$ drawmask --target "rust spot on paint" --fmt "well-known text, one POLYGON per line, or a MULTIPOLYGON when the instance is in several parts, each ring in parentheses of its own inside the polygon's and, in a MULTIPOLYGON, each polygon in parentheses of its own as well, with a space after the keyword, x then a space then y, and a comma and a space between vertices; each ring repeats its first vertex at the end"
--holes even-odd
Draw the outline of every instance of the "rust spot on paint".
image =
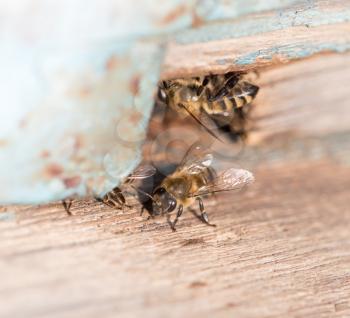
POLYGON ((111 71, 109 70, 113 70, 118 67, 119 63, 119 59, 115 56, 111 56, 107 61, 105 66, 106 70, 111 71))
POLYGON ((207 286, 207 283, 200 281, 196 281, 192 282, 189 286, 189 288, 201 288, 207 286))
POLYGON ((74 137, 74 146, 73 144, 74 151, 78 151, 80 149, 84 146, 84 137, 82 135, 78 134, 74 137))
POLYGON ((129 121, 130 123, 135 125, 140 124, 138 123, 142 120, 143 116, 140 112, 136 111, 133 112, 133 113, 129 115, 129 121))
POLYGON ((160 24, 168 24, 172 23, 185 14, 186 14, 187 10, 187 6, 183 4, 180 5, 175 8, 175 9, 171 11, 160 20, 160 24))
POLYGON ((78 91, 78 95, 79 97, 85 99, 83 98, 87 98, 90 94, 91 92, 91 88, 86 86, 85 87, 81 87, 78 91))
POLYGON ((69 89, 68 94, 73 97, 75 98, 84 99, 90 96, 91 92, 91 87, 87 86, 80 86, 69 89))
POLYGON ((26 118, 22 118, 19 122, 19 127, 22 129, 26 127, 27 125, 27 119, 26 118))
POLYGON ((192 15, 192 27, 198 27, 204 24, 204 22, 203 18, 199 16, 196 12, 193 12, 192 15))
POLYGON ((66 188, 73 188, 77 186, 81 183, 81 177, 79 176, 75 176, 71 177, 63 178, 63 182, 66 188))
POLYGON ((61 165, 54 163, 49 163, 45 168, 44 174, 48 177, 51 178, 55 177, 60 176, 63 172, 64 171, 61 165))
POLYGON ((50 153, 48 150, 43 150, 40 155, 40 157, 45 159, 46 158, 50 157, 51 154, 50 153))
POLYGON ((139 91, 140 81, 141 78, 140 75, 134 75, 131 79, 129 83, 129 88, 130 90, 133 95, 134 96, 138 95, 139 91))

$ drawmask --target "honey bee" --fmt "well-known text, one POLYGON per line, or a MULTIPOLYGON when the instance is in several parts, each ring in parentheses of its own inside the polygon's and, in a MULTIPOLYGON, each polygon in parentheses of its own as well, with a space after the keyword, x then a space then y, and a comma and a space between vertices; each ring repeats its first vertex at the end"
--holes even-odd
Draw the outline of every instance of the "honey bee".
MULTIPOLYGON (((128 186, 137 191, 139 190, 132 185, 137 180, 141 180, 150 177, 156 173, 156 169, 150 165, 141 165, 131 174, 126 177, 121 186, 117 186, 107 193, 101 198, 95 198, 96 200, 116 209, 122 209, 122 210, 126 207, 131 208, 126 202, 125 196, 125 192, 120 188, 124 188, 128 186)), ((62 203, 64 208, 68 215, 72 215, 70 209, 72 205, 73 199, 63 200, 62 203)))
POLYGON ((241 188, 246 185, 254 181, 253 174, 246 170, 231 168, 217 175, 211 165, 213 160, 213 155, 196 142, 188 151, 180 164, 173 173, 166 177, 158 187, 153 192, 152 197, 152 210, 151 215, 166 215, 168 223, 173 231, 176 230, 175 226, 184 209, 189 206, 198 201, 201 221, 209 225, 215 226, 214 224, 210 224, 208 216, 205 210, 202 198, 215 193, 225 191, 230 191, 241 188), (170 221, 170 215, 177 207, 177 211, 174 221, 170 221))
MULTIPOLYGON (((126 204, 126 200, 123 192, 119 186, 117 186, 103 196, 102 199, 96 199, 99 201, 113 208, 119 209, 123 209, 125 207, 131 207, 126 204)), ((151 177, 156 173, 156 169, 152 166, 148 165, 141 165, 131 174, 123 181, 122 187, 129 186, 137 191, 139 190, 132 185, 136 180, 140 180, 151 177)))
POLYGON ((246 135, 245 127, 248 110, 244 107, 252 102, 259 91, 259 87, 250 83, 244 79, 244 73, 231 72, 221 75, 212 75, 183 79, 179 79, 163 81, 159 84, 158 98, 172 109, 181 114, 189 115, 202 126, 216 139, 221 139, 212 131, 218 128, 233 133, 230 135, 234 138, 240 137, 244 138, 246 135))

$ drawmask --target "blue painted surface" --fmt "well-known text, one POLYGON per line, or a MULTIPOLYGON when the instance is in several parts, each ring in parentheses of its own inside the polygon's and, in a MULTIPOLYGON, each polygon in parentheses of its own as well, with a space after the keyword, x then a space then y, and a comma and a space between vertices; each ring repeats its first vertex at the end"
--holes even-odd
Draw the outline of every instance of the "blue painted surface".
POLYGON ((3 221, 15 221, 16 217, 16 216, 15 212, 9 211, 4 212, 0 213, 0 222, 3 221))
MULTIPOLYGON (((97 10, 74 10, 68 15, 61 15, 59 11, 50 11, 50 23, 40 25, 42 33, 34 31, 30 41, 21 37, 16 28, 22 26, 23 35, 27 33, 26 25, 34 25, 45 12, 38 11, 39 16, 27 14, 26 10, 18 10, 24 17, 13 14, 14 21, 28 18, 27 24, 10 24, 0 36, 3 83, 14 90, 4 88, 1 99, 8 106, 1 119, 9 126, 0 125, 0 141, 3 145, 0 155, 3 170, 0 174, 0 182, 7 185, 0 195, 0 202, 37 203, 60 199, 74 194, 83 196, 89 193, 103 194, 121 181, 141 160, 141 147, 153 105, 154 92, 160 71, 163 44, 169 39, 184 44, 239 38, 299 26, 311 27, 350 21, 350 5, 342 9, 337 5, 327 10, 318 4, 326 1, 297 0, 170 0, 166 1, 140 0, 137 7, 130 2, 112 0, 108 2, 95 2, 97 10), (81 182, 76 186, 67 186, 65 180, 80 176, 81 182), (63 172, 51 173, 48 177, 47 168, 53 164, 60 167, 63 172), (284 9, 288 6, 302 4, 303 9, 284 9), (133 93, 131 87, 136 80, 139 92, 133 93), (275 11, 247 16, 243 16, 268 10, 275 11), (67 146, 61 141, 71 138, 67 146), (51 154, 49 158, 41 155, 46 152, 51 154), (139 120, 135 120, 135 113, 140 115, 139 120), (193 28, 196 23, 203 26, 193 28), (58 28, 50 29, 51 24, 58 28)), ((340 52, 350 49, 350 43, 343 43, 304 43, 280 46, 252 52, 235 60, 218 60, 219 64, 235 63, 241 65, 248 65, 255 62, 257 58, 271 59, 275 54, 293 58, 303 58, 324 50, 340 52)), ((82 8, 86 5, 80 1, 82 8)))
MULTIPOLYGON (((201 1, 198 1, 198 5, 196 7, 196 12, 205 22, 209 22, 221 20, 235 19, 245 15, 260 12, 272 10, 276 10, 295 5, 300 4, 305 5, 306 0, 271 0, 267 1, 257 0, 205 0, 201 1)), ((312 4, 315 1, 306 1, 312 4)))
POLYGON ((305 58, 310 56, 321 52, 328 51, 342 53, 350 49, 350 43, 343 44, 331 43, 323 43, 316 45, 310 44, 278 46, 270 49, 259 50, 248 54, 241 57, 231 62, 238 65, 248 65, 254 63, 257 59, 261 59, 270 60, 276 55, 284 56, 284 57, 296 59, 299 58, 305 58))
POLYGON ((327 10, 315 5, 313 1, 302 10, 293 9, 283 10, 278 10, 271 14, 263 14, 231 21, 221 21, 219 14, 216 17, 218 21, 211 20, 204 26, 178 33, 175 37, 176 42, 180 44, 186 44, 203 42, 216 41, 220 40, 238 38, 255 35, 262 33, 285 29, 290 27, 301 26, 309 27, 348 22, 350 21, 350 4, 346 10, 337 9, 327 10))

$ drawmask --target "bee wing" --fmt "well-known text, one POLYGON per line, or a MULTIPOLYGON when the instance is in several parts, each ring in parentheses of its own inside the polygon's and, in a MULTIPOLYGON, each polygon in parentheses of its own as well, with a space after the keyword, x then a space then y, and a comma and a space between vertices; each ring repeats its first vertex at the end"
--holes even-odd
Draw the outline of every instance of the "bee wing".
POLYGON ((156 172, 156 168, 151 165, 141 165, 133 171, 133 173, 128 176, 127 179, 127 180, 144 179, 153 176, 156 172))
POLYGON ((221 89, 213 96, 209 97, 209 102, 224 102, 225 99, 231 100, 232 102, 235 101, 234 107, 232 108, 238 108, 242 107, 242 103, 245 104, 249 104, 259 91, 259 87, 250 83, 246 82, 242 82, 240 86, 227 87, 226 86, 221 89), (237 106, 235 99, 236 98, 237 100, 237 98, 241 100, 241 101, 237 106), (246 98, 250 97, 248 100, 246 98))
POLYGON ((177 171, 183 171, 190 174, 196 174, 203 170, 208 168, 211 166, 213 159, 213 155, 210 153, 208 148, 197 142, 189 148, 177 169, 177 171))
POLYGON ((195 197, 223 191, 230 191, 240 189, 247 185, 255 181, 253 174, 247 170, 241 169, 230 168, 219 175, 208 184, 200 188, 194 193, 190 197, 195 197))
POLYGON ((226 79, 226 81, 224 85, 218 90, 217 90, 213 96, 209 97, 209 100, 212 101, 219 101, 223 99, 223 98, 231 93, 231 91, 241 78, 242 77, 242 73, 240 73, 230 72, 225 75, 226 79))

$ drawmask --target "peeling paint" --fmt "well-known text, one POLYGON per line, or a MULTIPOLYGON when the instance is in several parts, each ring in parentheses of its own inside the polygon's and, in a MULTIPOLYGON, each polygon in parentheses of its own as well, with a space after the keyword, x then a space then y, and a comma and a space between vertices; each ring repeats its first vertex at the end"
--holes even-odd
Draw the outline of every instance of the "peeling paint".
POLYGON ((212 23, 208 23, 195 29, 190 29, 175 35, 175 39, 177 43, 182 44, 205 42, 245 37, 267 32, 275 31, 298 26, 313 27, 323 25, 348 22, 350 21, 350 6, 345 10, 338 8, 336 1, 332 10, 326 9, 318 2, 313 1, 305 8, 301 9, 297 6, 286 10, 277 11, 272 14, 258 14, 247 19, 229 20, 221 19, 216 15, 217 20, 212 23))
POLYGON ((16 219, 16 213, 11 211, 7 211, 3 212, 0 212, 0 222, 3 221, 15 221, 16 219))
MULTIPOLYGON (((309 44, 306 43, 298 45, 288 45, 280 46, 268 49, 255 51, 231 61, 231 63, 238 65, 249 65, 259 60, 271 60, 278 55, 279 58, 294 59, 305 58, 321 52, 334 52, 341 53, 345 52, 350 49, 350 43, 341 44, 331 43, 321 43, 317 45, 309 44)), ((226 63, 229 61, 222 61, 226 63)))
POLYGON ((6 39, 0 42, 0 64, 2 71, 0 76, 7 79, 0 92, 3 103, 7 105, 2 112, 0 130, 0 140, 6 140, 1 145, 0 160, 1 164, 0 183, 6 185, 0 193, 1 204, 14 203, 42 203, 74 196, 101 196, 118 184, 137 166, 141 159, 140 149, 145 136, 149 118, 154 102, 153 95, 158 81, 160 64, 162 59, 162 47, 157 39, 120 42, 112 38, 88 41, 65 50, 56 43, 56 50, 52 50, 49 43, 35 48, 15 44, 7 46, 6 39), (32 57, 32 60, 18 58, 16 51, 32 57), (107 167, 104 163, 106 157, 112 158, 107 167), (12 50, 13 54, 3 55, 12 50), (22 68, 21 61, 27 64, 22 68))
POLYGON ((197 4, 196 9, 197 14, 206 22, 222 20, 233 19, 249 14, 271 10, 280 9, 298 4, 305 4, 305 0, 271 0, 267 1, 245 0, 202 0, 198 0, 197 4))

